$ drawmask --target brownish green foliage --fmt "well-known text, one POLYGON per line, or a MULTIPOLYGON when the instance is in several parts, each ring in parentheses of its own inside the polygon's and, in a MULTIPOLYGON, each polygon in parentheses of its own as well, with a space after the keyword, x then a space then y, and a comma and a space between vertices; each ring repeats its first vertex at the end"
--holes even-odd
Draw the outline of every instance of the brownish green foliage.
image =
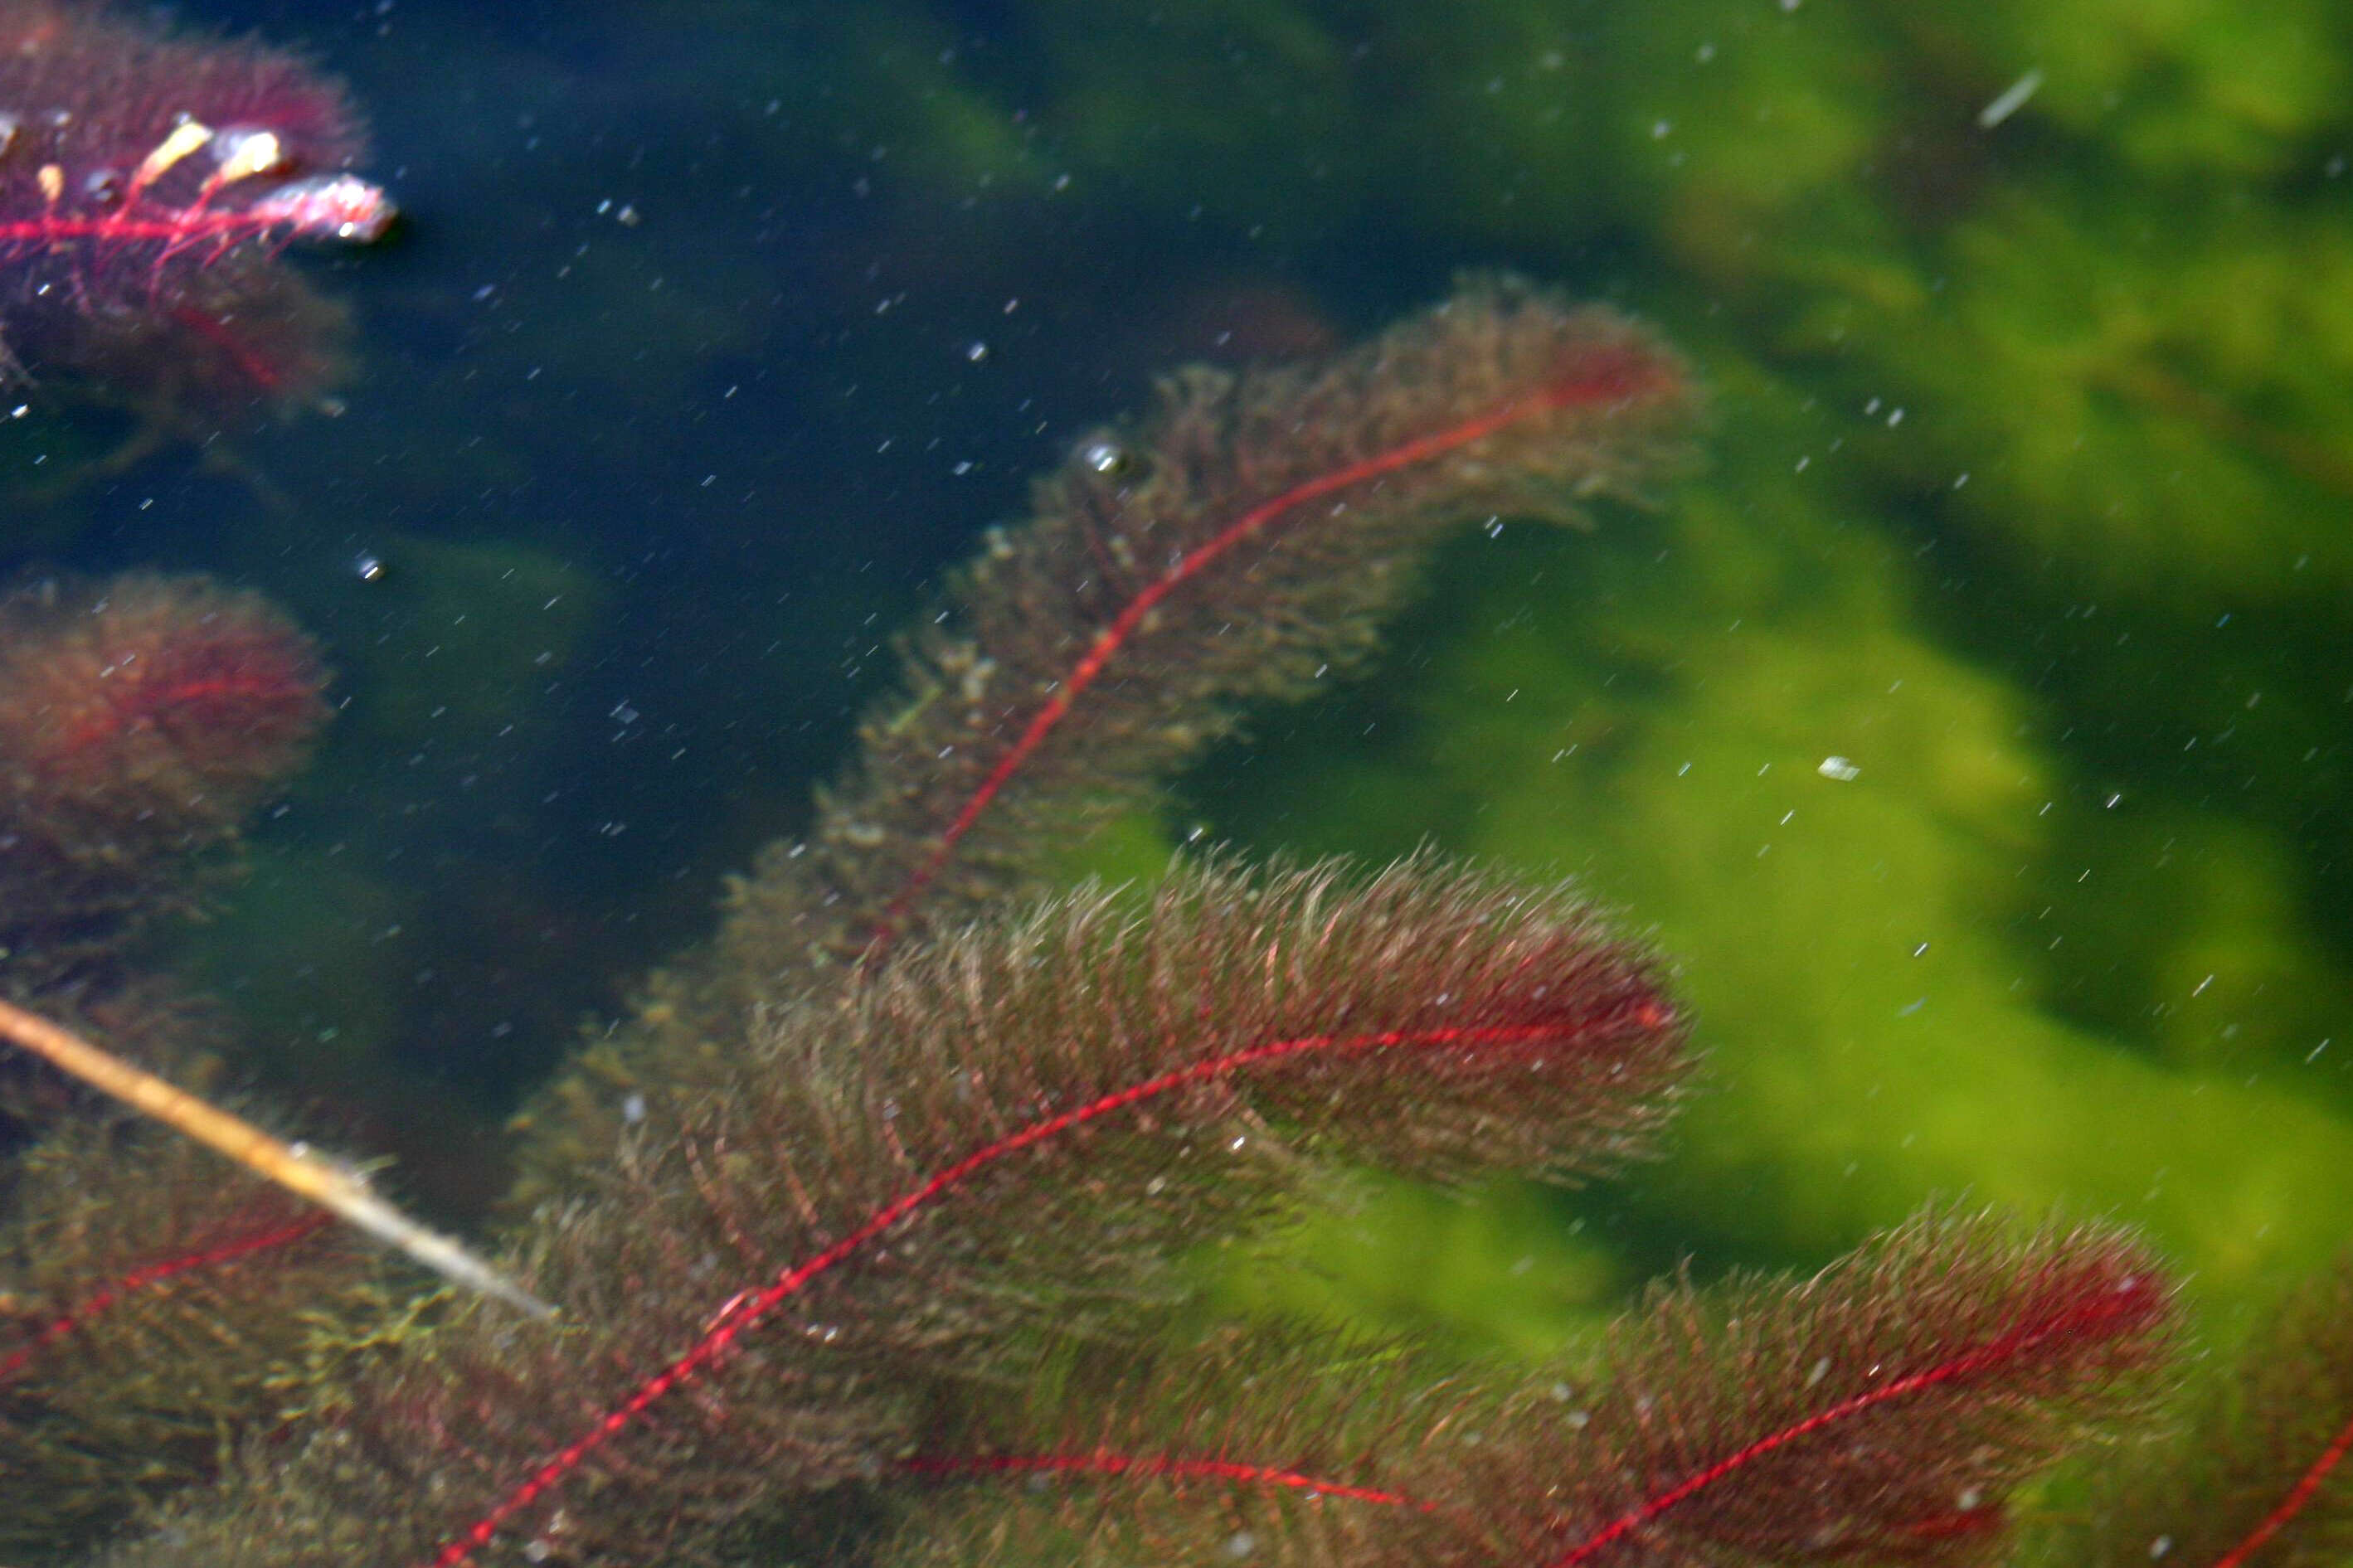
POLYGON ((1039 483, 1031 521, 992 533, 906 640, 904 685, 861 725, 860 750, 804 840, 774 845, 740 887, 712 952, 661 978, 629 1035, 590 1050, 527 1120, 526 1194, 560 1190, 565 1171, 612 1143, 614 1107, 645 1084, 698 1073, 705 1055, 769 1002, 839 978, 842 966, 874 946, 958 924, 1047 888, 1046 875, 1076 841, 1117 814, 1151 802, 1168 775, 1244 721, 1250 703, 1299 696, 1371 651, 1381 618, 1409 593, 1420 563, 1446 531, 1495 511, 1577 524, 1596 499, 1633 499, 1683 451, 1699 394, 1679 359, 1635 323, 1510 280, 1483 279, 1330 363, 1232 374, 1197 366, 1166 379, 1149 419, 1081 440, 1064 468, 1039 483))
POLYGON ((191 907, 195 855, 232 841, 253 806, 298 767, 326 715, 322 675, 308 639, 255 595, 228 592, 201 578, 131 574, 100 584, 38 580, 0 597, 0 821, 6 823, 6 854, 0 858, 0 938, 19 986, 47 984, 118 954, 140 921, 191 907))
POLYGON ((2353 1447, 2353 1252, 2304 1285, 2251 1335, 2233 1363, 2191 1384, 2160 1428, 2166 1440, 2137 1448, 2099 1477, 2093 1507, 2031 1543, 2033 1561, 2117 1568, 2150 1563, 2306 1568, 2343 1563, 2353 1551, 2353 1478, 2345 1462, 2353 1447))
MULTIPOLYGON (((2137 1241, 2109 1229, 2015 1231, 1981 1217, 1924 1217, 1807 1281, 1662 1286, 1571 1363, 1539 1368, 1450 1363, 1430 1350, 1193 1321, 1192 1253, 1295 1219, 1335 1163, 1373 1162, 1440 1182, 1504 1173, 1571 1179, 1641 1154, 1686 1080, 1681 1019, 1652 963, 1558 887, 1525 887, 1422 857, 1391 868, 1179 867, 1155 889, 1027 900, 1057 837, 1150 792, 1205 739, 1362 650, 1438 527, 1495 508, 1567 518, 1588 495, 1631 492, 1692 403, 1680 365, 1631 324, 1512 286, 1485 285, 1322 370, 1177 378, 1146 433, 1098 445, 1042 491, 1038 521, 993 542, 910 650, 910 692, 879 717, 811 841, 773 854, 709 954, 682 967, 538 1115, 531 1213, 512 1239, 513 1270, 565 1316, 527 1321, 494 1304, 431 1300, 372 1317, 336 1296, 222 1432, 242 1432, 219 1477, 104 1562, 210 1565, 1015 1561, 1524 1564, 1984 1562, 2000 1553, 2026 1485, 2093 1431, 2141 1415, 2172 1337, 2171 1286, 2137 1241)), ((2218 1532, 2233 1558, 2327 1524, 2335 1480, 2295 1489, 2326 1416, 2294 1392, 2249 1399, 2251 1444, 2307 1453, 2301 1471, 2219 1484, 2269 1515, 2218 1532)), ((168 1244, 215 1321, 285 1313, 262 1287, 307 1238, 260 1250, 181 1230, 168 1244)), ((53 1405, 100 1409, 139 1314, 25 1312, 26 1366, 75 1341, 92 1382, 53 1405)), ((98 1213, 139 1206, 142 1175, 103 1162, 85 1173, 98 1213)), ((2321 1311, 2294 1318, 2283 1342, 2343 1364, 2321 1311)))
POLYGON ((946 1432, 914 1468, 944 1477, 1052 1477, 1043 1494, 955 1500, 919 1516, 910 1556, 937 1564, 989 1561, 1008 1537, 1042 1560, 1136 1562, 1326 1561, 1362 1563, 1773 1563, 1969 1559, 2001 1540, 2013 1491, 2094 1420, 2138 1411, 2166 1346, 2167 1288, 2144 1249, 2113 1230, 2012 1237, 1985 1217, 1923 1218, 1803 1283, 1746 1278, 1711 1290, 1661 1285, 1577 1361, 1555 1366, 1456 1368, 1448 1377, 1397 1346, 1209 1342, 1208 1352, 1132 1374, 1051 1381, 1025 1406, 983 1412, 978 1432, 946 1432))

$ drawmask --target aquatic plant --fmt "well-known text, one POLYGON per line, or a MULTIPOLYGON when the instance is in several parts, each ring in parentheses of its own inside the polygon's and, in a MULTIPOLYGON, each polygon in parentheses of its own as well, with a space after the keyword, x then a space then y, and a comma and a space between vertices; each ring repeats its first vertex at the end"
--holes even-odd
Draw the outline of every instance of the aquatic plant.
POLYGON ((256 595, 227 591, 203 579, 132 574, 100 584, 44 577, 0 595, 0 818, 7 823, 7 853, 0 860, 0 940, 17 984, 50 987, 117 958, 142 922, 193 907, 189 858, 230 842, 255 805, 298 768, 326 716, 323 673, 309 640, 256 595))
MULTIPOLYGON (((1694 402, 1684 368, 1639 327, 1512 284, 1483 283, 1322 368, 1178 375, 1144 426, 1084 441, 1027 527, 996 535, 907 647, 908 689, 876 714, 809 837, 766 856, 710 950, 654 981, 632 1024, 583 1058, 535 1109, 511 1266, 565 1315, 543 1323, 484 1302, 342 1291, 313 1302, 299 1366, 223 1422, 221 1474, 103 1559, 117 1563, 792 1561, 815 1552, 908 1563, 1046 1555, 1091 1562, 1978 1562, 2007 1543, 2023 1485, 2105 1423, 2147 1417, 2168 1362, 2172 1288, 2127 1235, 1928 1214, 1806 1282, 1663 1286, 1581 1354, 1543 1369, 1472 1364, 1409 1344, 1191 1320, 1198 1248, 1270 1233, 1325 1186, 1331 1162, 1367 1160, 1440 1181, 1499 1171, 1574 1178, 1643 1153, 1686 1076, 1680 1016, 1649 960, 1567 893, 1419 858, 1371 875, 1324 863, 1258 871, 1214 856, 1144 891, 1037 896, 1072 836, 1139 802, 1204 742, 1361 655, 1441 529, 1493 511, 1573 521, 1596 497, 1633 495, 1676 449, 1694 402)), ((99 1397, 176 1326, 223 1324, 222 1362, 249 1317, 283 1316, 273 1260, 319 1239, 283 1220, 168 1252, 80 1250, 83 1309, 20 1307, 28 1366, 99 1397)), ((2327 1526, 2342 1437, 2293 1452, 2276 1488, 2233 1479, 2235 1556, 2327 1526)), ((132 1214, 149 1175, 100 1154, 72 1167, 82 1202, 132 1214)), ((2261 1460, 2285 1427, 2258 1412, 2242 1451, 2261 1460)), ((2326 1346, 2316 1311, 2291 1321, 2282 1343, 2326 1346)), ((2324 1429, 2346 1414, 2322 1398, 2289 1413, 2324 1429)), ((2105 1552, 2146 1524, 2113 1510, 2105 1552)), ((33 1447, 50 1414, 9 1411, 33 1447)))
MULTIPOLYGON (((50 1015, 201 1091, 219 1078, 205 1012, 141 969, 141 941, 160 921, 203 911, 249 815, 301 765, 327 714, 323 669, 309 639, 261 599, 199 577, 129 574, 108 581, 33 578, 0 595, 0 996, 50 1015)), ((217 1162, 12 1049, 0 1058, 0 1150, 7 1151, 0 1363, 0 1550, 37 1551, 117 1519, 132 1496, 202 1479, 216 1468, 226 1412, 250 1411, 269 1380, 298 1364, 304 1313, 373 1278, 376 1266, 283 1196, 227 1173, 217 1162), (90 1342, 91 1364, 59 1348, 100 1314, 142 1324, 149 1293, 186 1277, 228 1271, 257 1249, 274 1255, 269 1270, 246 1281, 256 1308, 238 1324, 209 1322, 185 1300, 146 1333, 90 1342), (134 1188, 86 1182, 87 1173, 129 1163, 141 1172, 134 1188)))
POLYGON ((395 215, 384 191, 350 172, 364 148, 356 115, 340 88, 293 56, 257 45, 174 37, 92 6, 46 0, 7 0, 0 5, 0 380, 65 378, 85 391, 171 416, 255 399, 288 404, 316 395, 331 380, 339 314, 275 258, 290 240, 362 243, 380 237, 395 215))

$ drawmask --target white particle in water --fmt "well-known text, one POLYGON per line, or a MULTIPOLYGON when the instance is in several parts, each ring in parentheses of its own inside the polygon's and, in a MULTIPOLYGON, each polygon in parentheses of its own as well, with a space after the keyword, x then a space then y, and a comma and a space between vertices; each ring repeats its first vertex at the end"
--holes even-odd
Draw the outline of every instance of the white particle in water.
POLYGON ((2021 108, 2035 95, 2045 79, 2042 71, 2037 67, 2028 70, 2007 89, 1981 109, 1977 117, 1977 123, 1983 129, 1990 130, 2000 125, 2021 108))

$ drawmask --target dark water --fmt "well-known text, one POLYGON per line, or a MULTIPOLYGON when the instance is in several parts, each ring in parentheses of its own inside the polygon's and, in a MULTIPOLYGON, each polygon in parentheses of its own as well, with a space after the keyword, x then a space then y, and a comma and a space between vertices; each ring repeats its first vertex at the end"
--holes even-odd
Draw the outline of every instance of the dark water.
MULTIPOLYGON (((407 225, 379 249, 301 262, 358 320, 342 416, 255 422, 167 447, 17 523, 23 563, 203 568, 265 589, 322 638, 343 709, 318 765, 256 838, 254 875, 179 959, 232 1001, 269 1080, 350 1116, 455 1206, 493 1184, 464 1153, 646 968, 707 929, 723 875, 801 820, 925 584, 1094 422, 1134 406, 1158 368, 1319 351, 1440 293, 1460 268, 1506 268, 1652 314, 1721 393, 1708 469, 1582 541, 1508 529, 1458 549, 1372 682, 1268 721, 1185 789, 1169 826, 1378 857, 1426 840, 1589 879, 1683 959, 1723 1077, 1656 1205, 1672 1237, 1734 1256, 1810 1257, 1936 1194, 2124 1213, 2226 1279, 2309 1262, 2348 1203, 2324 1173, 2348 1146, 2348 977, 2347 331, 2326 291, 2348 244, 2341 112, 2290 66, 2353 58, 2341 24, 2301 14, 2240 42, 2159 36, 2138 63, 2063 49, 2005 8, 1941 37, 1894 7, 1750 5, 1449 6, 1445 5, 385 5, 185 4, 175 20, 302 47, 353 87, 407 225), (2259 1171, 2231 1152, 2259 1132, 2287 1152, 2259 1171)), ((0 433, 1 461, 102 447, 104 416, 46 409, 0 433)))

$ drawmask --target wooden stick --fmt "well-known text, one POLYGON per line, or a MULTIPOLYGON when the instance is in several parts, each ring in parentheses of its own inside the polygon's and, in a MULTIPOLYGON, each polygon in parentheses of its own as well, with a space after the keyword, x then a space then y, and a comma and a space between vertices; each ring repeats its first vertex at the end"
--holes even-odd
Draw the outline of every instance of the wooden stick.
POLYGON ((47 1018, 0 1000, 0 1036, 104 1093, 208 1146, 265 1179, 316 1204, 452 1281, 515 1306, 536 1317, 554 1316, 553 1308, 507 1279, 459 1243, 408 1218, 368 1186, 364 1174, 301 1143, 289 1143, 137 1067, 121 1060, 47 1018))

